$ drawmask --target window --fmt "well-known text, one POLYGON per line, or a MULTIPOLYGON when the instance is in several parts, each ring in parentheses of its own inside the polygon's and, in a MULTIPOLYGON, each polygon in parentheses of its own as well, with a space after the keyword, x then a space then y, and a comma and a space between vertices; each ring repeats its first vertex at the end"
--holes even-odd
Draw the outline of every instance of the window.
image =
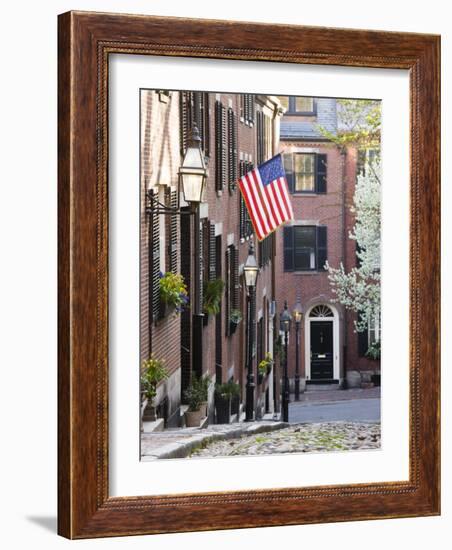
POLYGON ((289 108, 289 97, 287 96, 278 96, 278 98, 282 106, 287 112, 289 108))
POLYGON ((252 94, 240 94, 240 117, 241 121, 251 126, 254 124, 255 104, 255 96, 252 94))
POLYGON ((327 259, 327 226, 284 226, 284 271, 307 271, 324 270, 325 263, 327 259))
POLYGON ((309 317, 334 317, 334 316, 333 312, 329 306, 322 304, 314 307, 311 311, 309 317))
POLYGON ((258 243, 258 255, 259 267, 262 268, 269 264, 271 260, 273 255, 273 251, 274 233, 272 233, 258 243))
POLYGON ((294 247, 293 251, 294 255, 294 270, 314 270, 316 267, 316 227, 302 227, 296 227, 294 231, 294 247))
POLYGON ((314 111, 314 99, 309 97, 295 97, 295 111, 298 113, 313 113, 314 111))
POLYGON ((201 136, 201 146, 206 157, 210 157, 209 139, 210 141, 210 121, 209 94, 205 92, 180 92, 180 109, 181 123, 180 127, 181 133, 181 154, 184 155, 188 139, 193 123, 196 123, 201 136))
POLYGON ((378 313, 368 324, 366 328, 362 331, 358 333, 358 357, 366 357, 367 352, 370 346, 375 343, 380 341, 381 333, 380 316, 378 313))
POLYGON ((376 314, 371 320, 368 325, 368 344, 369 346, 376 342, 380 342, 380 315, 376 314))
POLYGON ((307 153, 298 153, 294 155, 294 191, 297 192, 305 192, 303 191, 315 192, 315 154, 307 153))
POLYGON ((281 104, 286 110, 286 115, 316 116, 316 103, 315 99, 311 97, 291 96, 277 96, 281 104))
POLYGON ((284 168, 290 193, 312 193, 323 194, 327 192, 327 154, 295 152, 296 153, 283 153, 284 168))

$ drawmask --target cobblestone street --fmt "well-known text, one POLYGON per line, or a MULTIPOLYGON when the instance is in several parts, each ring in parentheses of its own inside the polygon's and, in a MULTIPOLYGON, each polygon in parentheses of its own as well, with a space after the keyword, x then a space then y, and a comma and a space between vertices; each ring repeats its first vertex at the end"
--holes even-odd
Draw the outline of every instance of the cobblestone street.
POLYGON ((289 424, 274 419, 270 419, 248 423, 242 421, 229 424, 211 424, 204 428, 174 428, 161 431, 145 432, 141 434, 141 454, 144 461, 173 458, 207 457, 316 452, 376 449, 380 447, 380 388, 339 391, 311 391, 301 394, 300 401, 289 403, 289 424))
POLYGON ((380 424, 372 424, 341 422, 331 422, 302 425, 296 425, 275 431, 252 435, 245 435, 239 438, 214 442, 192 452, 189 458, 204 457, 259 455, 291 453, 342 451, 380 449, 380 424))

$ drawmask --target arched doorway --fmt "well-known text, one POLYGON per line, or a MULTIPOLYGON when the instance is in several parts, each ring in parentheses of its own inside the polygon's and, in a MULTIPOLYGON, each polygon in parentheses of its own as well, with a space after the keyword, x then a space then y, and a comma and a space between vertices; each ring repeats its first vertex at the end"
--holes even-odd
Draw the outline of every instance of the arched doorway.
POLYGON ((339 382, 340 369, 339 362, 339 316, 337 311, 332 305, 320 303, 313 306, 309 309, 305 318, 305 351, 306 383, 324 383, 339 382))

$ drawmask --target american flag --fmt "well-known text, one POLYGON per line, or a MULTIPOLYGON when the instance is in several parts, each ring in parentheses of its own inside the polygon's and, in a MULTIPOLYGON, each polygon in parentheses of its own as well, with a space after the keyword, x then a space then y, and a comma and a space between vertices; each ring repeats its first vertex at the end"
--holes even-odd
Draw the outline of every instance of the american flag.
POLYGON ((281 156, 279 154, 240 177, 239 186, 259 242, 284 223, 293 219, 293 212, 281 156))

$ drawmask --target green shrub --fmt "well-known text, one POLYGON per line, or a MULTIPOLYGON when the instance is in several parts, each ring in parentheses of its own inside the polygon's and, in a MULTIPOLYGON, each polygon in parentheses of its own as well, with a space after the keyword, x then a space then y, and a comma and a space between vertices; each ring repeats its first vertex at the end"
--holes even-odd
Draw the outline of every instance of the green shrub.
POLYGON ((203 292, 203 311, 208 314, 215 314, 219 313, 222 296, 224 288, 224 281, 220 279, 216 279, 211 281, 207 281, 204 285, 203 292))
POLYGON ((156 390, 158 383, 168 378, 168 371, 162 360, 157 359, 151 355, 151 357, 143 361, 142 365, 141 386, 144 393, 150 404, 151 404, 156 394, 156 390))

